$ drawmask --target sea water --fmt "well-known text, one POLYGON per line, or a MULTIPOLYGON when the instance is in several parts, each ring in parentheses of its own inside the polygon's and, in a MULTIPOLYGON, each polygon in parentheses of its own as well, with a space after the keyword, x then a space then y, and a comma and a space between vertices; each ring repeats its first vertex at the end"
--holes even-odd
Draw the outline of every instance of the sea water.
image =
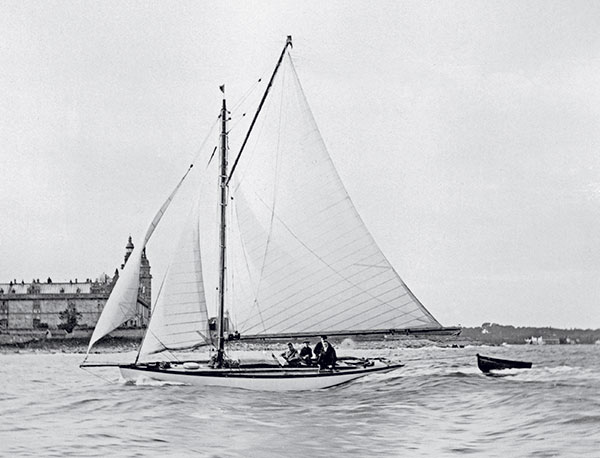
MULTIPOLYGON (((489 457, 600 457, 600 346, 520 346, 501 347, 356 349, 357 353, 402 360, 407 366, 387 374, 374 374, 344 386, 313 392, 277 393, 176 385, 144 381, 130 385, 120 379, 117 368, 100 369, 91 374, 78 368, 81 354, 10 353, 0 354, 0 455, 8 457, 104 457, 108 456, 155 457, 438 457, 467 455, 489 457), (531 370, 512 370, 499 377, 485 376, 477 369, 475 353, 534 362, 531 370)), ((341 353, 352 354, 347 348, 341 353)))

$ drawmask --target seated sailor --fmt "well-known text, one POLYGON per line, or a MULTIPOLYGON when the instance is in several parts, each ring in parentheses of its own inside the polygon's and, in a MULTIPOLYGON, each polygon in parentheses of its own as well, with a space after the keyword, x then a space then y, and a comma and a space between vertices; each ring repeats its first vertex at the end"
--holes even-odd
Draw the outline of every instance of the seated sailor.
POLYGON ((302 363, 306 364, 307 365, 312 365, 312 359, 313 353, 308 341, 305 341, 304 344, 299 353, 300 358, 302 363))
POLYGON ((288 350, 280 354, 287 361, 288 365, 292 366, 296 366, 300 364, 300 357, 298 353, 291 342, 288 342, 288 350))
POLYGON ((337 356, 334 348, 326 339, 323 343, 323 351, 318 355, 317 359, 317 363, 320 369, 333 369, 335 366, 337 360, 337 356))
POLYGON ((317 360, 320 354, 323 350, 325 340, 326 342, 327 340, 327 335, 323 335, 319 338, 321 339, 315 346, 313 351, 315 357, 317 360))

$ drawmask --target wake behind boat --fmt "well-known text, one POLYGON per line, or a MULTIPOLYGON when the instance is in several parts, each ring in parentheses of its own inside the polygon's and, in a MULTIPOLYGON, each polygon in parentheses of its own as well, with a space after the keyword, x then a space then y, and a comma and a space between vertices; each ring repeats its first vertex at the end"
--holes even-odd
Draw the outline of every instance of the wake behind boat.
MULTIPOLYGON (((226 347, 230 334, 238 340, 301 339, 327 334, 334 336, 401 334, 457 334, 461 328, 444 328, 410 291, 376 244, 353 205, 333 165, 307 103, 290 55, 292 44, 289 36, 234 161, 229 169, 229 121, 231 117, 225 97, 220 111, 219 158, 204 169, 215 174, 203 181, 210 183, 218 176, 218 186, 211 192, 194 190, 194 200, 215 196, 211 204, 199 202, 191 212, 153 306, 150 322, 134 363, 119 366, 123 377, 130 379, 145 376, 158 380, 263 390, 308 390, 335 386, 375 372, 389 372, 403 365, 383 360, 342 361, 320 368, 316 366, 290 367, 272 363, 258 366, 238 362, 228 357, 226 347), (172 352, 197 348, 203 346, 214 347, 215 353, 210 362, 178 361, 172 352), (165 364, 157 361, 155 354, 166 352, 175 360, 165 364), (218 215, 213 226, 210 215, 218 215)), ((143 240, 130 256, 106 304, 90 341, 84 366, 93 366, 86 360, 95 343, 135 315, 139 283, 140 260, 147 243, 191 170, 192 165, 155 216, 143 240)))

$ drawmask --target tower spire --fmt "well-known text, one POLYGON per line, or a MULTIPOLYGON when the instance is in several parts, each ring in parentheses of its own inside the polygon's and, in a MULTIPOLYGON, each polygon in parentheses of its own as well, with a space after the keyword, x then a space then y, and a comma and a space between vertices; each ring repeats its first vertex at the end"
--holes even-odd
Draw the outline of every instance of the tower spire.
POLYGON ((125 248, 126 248, 126 250, 124 258, 124 264, 126 263, 134 249, 134 243, 133 245, 131 234, 128 239, 128 242, 125 248))

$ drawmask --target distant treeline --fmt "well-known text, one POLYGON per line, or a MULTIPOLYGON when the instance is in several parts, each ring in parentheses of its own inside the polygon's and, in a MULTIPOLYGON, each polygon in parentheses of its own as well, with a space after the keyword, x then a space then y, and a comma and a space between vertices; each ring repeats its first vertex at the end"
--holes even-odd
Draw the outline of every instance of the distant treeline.
POLYGON ((483 343, 494 344, 498 345, 503 343, 516 344, 526 344, 528 339, 541 337, 545 341, 563 344, 577 343, 578 344, 593 344, 597 341, 600 341, 600 329, 593 330, 589 329, 563 329, 547 327, 516 327, 509 325, 502 325, 494 323, 484 323, 479 327, 468 327, 462 328, 461 337, 472 339, 483 343))

